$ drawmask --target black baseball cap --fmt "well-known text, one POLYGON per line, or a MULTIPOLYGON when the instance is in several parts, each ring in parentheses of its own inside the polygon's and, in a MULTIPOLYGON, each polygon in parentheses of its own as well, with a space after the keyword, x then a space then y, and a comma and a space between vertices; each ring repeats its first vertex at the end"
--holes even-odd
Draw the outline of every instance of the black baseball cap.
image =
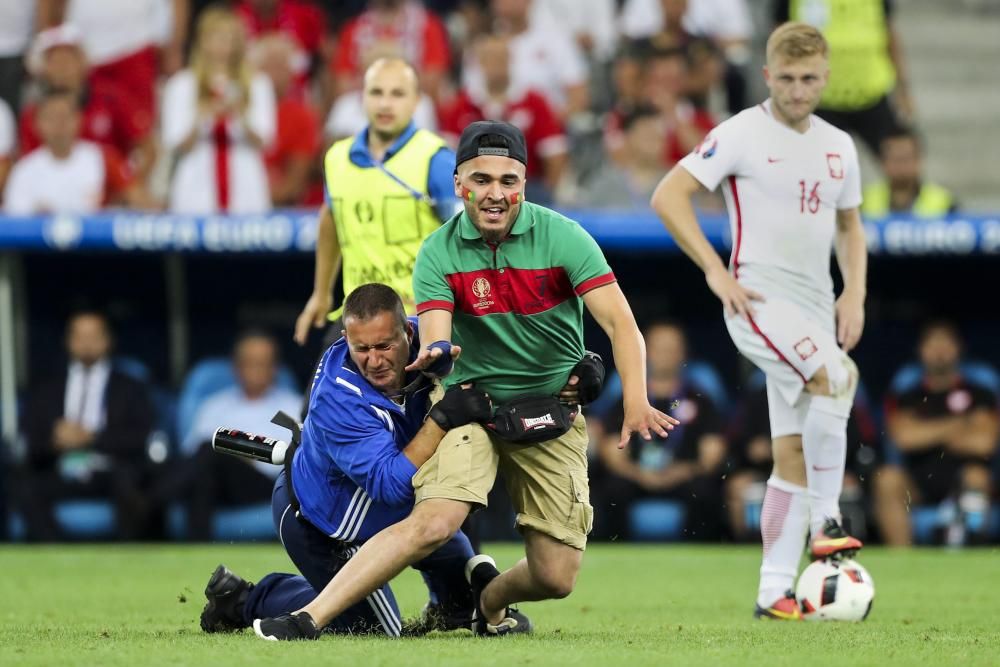
POLYGON ((527 166, 526 142, 523 134, 519 128, 507 122, 486 120, 471 123, 462 132, 456 153, 456 166, 464 162, 480 156, 496 156, 509 157, 527 166), (491 142, 498 145, 484 147, 480 147, 480 140, 485 136, 493 136, 500 140, 491 142))

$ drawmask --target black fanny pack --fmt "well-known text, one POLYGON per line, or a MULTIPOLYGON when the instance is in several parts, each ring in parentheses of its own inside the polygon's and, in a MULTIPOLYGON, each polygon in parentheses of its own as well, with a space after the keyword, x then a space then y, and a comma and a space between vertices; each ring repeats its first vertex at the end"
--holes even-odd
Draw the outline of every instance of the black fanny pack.
POLYGON ((569 431, 577 414, 577 408, 561 403, 557 398, 549 396, 530 396, 515 399, 497 408, 491 423, 486 424, 487 428, 501 438, 512 443, 529 444, 538 443, 557 438, 569 431))

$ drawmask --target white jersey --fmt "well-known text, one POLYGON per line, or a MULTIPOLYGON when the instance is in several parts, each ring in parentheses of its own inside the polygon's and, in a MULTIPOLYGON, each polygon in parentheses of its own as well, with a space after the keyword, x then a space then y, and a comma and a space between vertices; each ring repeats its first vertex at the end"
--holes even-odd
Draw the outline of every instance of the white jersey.
POLYGON ((56 213, 86 214, 98 211, 104 199, 107 174, 105 158, 100 145, 87 141, 78 141, 69 156, 64 159, 56 158, 45 145, 35 149, 16 162, 10 174, 4 194, 4 212, 13 215, 26 215, 56 213))
POLYGON ((847 133, 812 115, 809 129, 801 134, 773 118, 769 101, 745 110, 716 127, 696 149, 679 163, 710 191, 724 182, 723 191, 729 215, 733 242, 730 269, 739 282, 766 295, 785 297, 832 324, 833 288, 830 266, 838 210, 857 208, 861 202, 861 182, 856 147, 847 133))

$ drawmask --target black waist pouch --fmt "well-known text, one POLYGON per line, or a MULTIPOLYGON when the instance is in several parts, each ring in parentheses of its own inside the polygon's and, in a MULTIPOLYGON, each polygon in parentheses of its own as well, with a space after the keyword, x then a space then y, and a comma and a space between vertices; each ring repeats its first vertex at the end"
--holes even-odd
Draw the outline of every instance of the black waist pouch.
POLYGON ((512 443, 533 444, 557 438, 569 431, 577 414, 576 408, 561 403, 557 398, 548 396, 529 396, 512 400, 496 409, 492 422, 487 424, 487 428, 501 438, 512 443))

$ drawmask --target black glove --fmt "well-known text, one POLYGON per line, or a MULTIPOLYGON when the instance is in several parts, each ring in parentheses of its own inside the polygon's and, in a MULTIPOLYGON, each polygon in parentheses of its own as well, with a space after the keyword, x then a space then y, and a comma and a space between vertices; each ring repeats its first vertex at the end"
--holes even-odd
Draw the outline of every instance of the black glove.
POLYGON ((575 386, 577 390, 581 405, 586 405, 597 399, 601 392, 605 376, 605 369, 601 358, 598 354, 585 350, 585 355, 571 371, 569 375, 578 377, 578 382, 575 386))
POLYGON ((456 385, 449 389, 441 400, 436 403, 429 411, 429 417, 441 428, 446 431, 476 421, 484 422, 492 418, 492 404, 488 395, 483 391, 473 387, 464 389, 456 385))

